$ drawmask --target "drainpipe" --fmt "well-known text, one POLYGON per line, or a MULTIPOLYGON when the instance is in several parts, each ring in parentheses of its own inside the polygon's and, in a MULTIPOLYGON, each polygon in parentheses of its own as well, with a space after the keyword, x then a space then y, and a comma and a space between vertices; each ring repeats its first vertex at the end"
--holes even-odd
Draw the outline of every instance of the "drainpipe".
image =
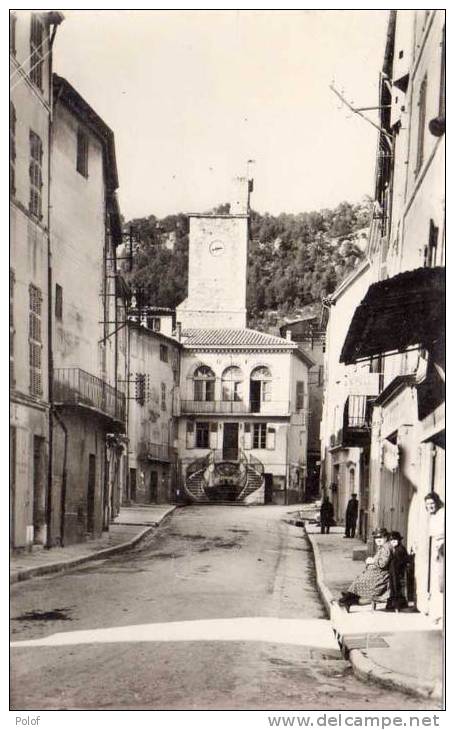
POLYGON ((47 218, 48 236, 47 240, 48 276, 48 383, 49 419, 48 445, 49 450, 48 465, 48 480, 46 500, 46 548, 52 547, 52 537, 51 533, 52 519, 52 499, 53 459, 53 422, 52 418, 53 400, 53 371, 54 367, 53 360, 52 333, 52 260, 51 237, 51 153, 53 118, 53 91, 52 50, 57 28, 55 23, 49 43, 50 48, 48 68, 49 100, 48 151, 48 205, 47 218))
POLYGON ((65 541, 65 525, 66 503, 67 470, 68 431, 68 429, 58 413, 55 409, 52 409, 50 418, 54 415, 64 433, 64 443, 63 466, 62 473, 61 496, 60 523, 60 543, 61 547, 64 547, 65 541))

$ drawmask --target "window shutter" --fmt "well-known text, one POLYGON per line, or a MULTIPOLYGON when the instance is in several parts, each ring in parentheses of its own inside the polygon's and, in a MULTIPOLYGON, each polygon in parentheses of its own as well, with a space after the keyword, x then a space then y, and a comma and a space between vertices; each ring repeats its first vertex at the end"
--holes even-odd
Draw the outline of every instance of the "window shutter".
POLYGON ((193 449, 195 445, 195 432, 194 423, 191 421, 187 421, 186 428, 186 448, 189 449, 193 449))
POLYGON ((267 450, 274 450, 276 446, 276 429, 273 427, 267 427, 266 446, 267 450))
POLYGON ((264 402, 271 402, 272 386, 272 382, 270 381, 263 381, 262 385, 263 399, 264 402))
POLYGON ((252 438, 251 429, 249 428, 250 424, 245 424, 244 435, 244 449, 247 450, 251 450, 252 446, 252 438), (247 427, 248 425, 248 429, 247 431, 247 427))
POLYGON ((211 423, 210 427, 209 444, 210 448, 213 449, 217 449, 218 443, 218 423, 214 422, 216 423, 211 423))
POLYGON ((304 381, 297 381, 296 384, 296 410, 302 410, 304 407, 304 381))

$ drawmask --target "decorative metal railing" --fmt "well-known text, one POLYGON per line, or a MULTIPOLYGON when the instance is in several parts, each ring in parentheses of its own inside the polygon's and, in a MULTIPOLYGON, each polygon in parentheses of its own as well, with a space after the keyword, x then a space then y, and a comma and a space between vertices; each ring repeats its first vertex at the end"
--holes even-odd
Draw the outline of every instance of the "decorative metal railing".
POLYGON ((167 444, 160 444, 152 442, 146 442, 145 446, 145 450, 146 454, 149 459, 153 459, 159 461, 174 461, 176 457, 176 448, 171 447, 167 444))
POLYGON ((92 408, 114 419, 121 421, 125 421, 126 405, 125 395, 101 379, 79 368, 61 368, 54 369, 53 386, 53 399, 55 404, 63 404, 85 406, 92 408))
POLYGON ((281 415, 288 415, 290 411, 290 405, 289 401, 256 401, 248 402, 231 400, 233 401, 214 400, 210 401, 186 400, 181 400, 181 414, 202 414, 227 415, 232 414, 236 415, 247 414, 261 414, 270 415, 274 414, 281 415))
POLYGON ((195 460, 190 463, 187 468, 186 477, 188 478, 193 474, 199 471, 206 469, 210 462, 212 458, 212 453, 210 450, 206 455, 195 460))
POLYGON ((264 473, 264 464, 252 454, 250 454, 249 457, 249 462, 251 466, 258 474, 263 475, 264 473))

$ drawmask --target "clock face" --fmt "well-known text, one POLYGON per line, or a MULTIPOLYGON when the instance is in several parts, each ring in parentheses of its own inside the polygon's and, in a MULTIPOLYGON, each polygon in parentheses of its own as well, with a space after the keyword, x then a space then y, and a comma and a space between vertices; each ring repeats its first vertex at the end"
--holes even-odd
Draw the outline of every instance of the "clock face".
POLYGON ((215 240, 210 243, 209 247, 209 251, 212 256, 219 256, 223 254, 225 249, 224 243, 218 240, 215 240))

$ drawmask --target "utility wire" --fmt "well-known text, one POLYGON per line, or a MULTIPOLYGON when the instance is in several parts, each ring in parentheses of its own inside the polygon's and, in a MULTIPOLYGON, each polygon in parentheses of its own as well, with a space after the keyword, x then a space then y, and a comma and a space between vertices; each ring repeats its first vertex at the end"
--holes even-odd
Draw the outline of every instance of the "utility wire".
POLYGON ((356 114, 376 128, 379 131, 383 134, 389 145, 391 148, 391 142, 393 138, 391 134, 379 125, 374 122, 362 113, 362 109, 366 108, 354 108, 342 95, 333 85, 329 85, 329 87, 335 94, 352 112, 356 114))
POLYGON ((16 74, 20 72, 20 71, 30 60, 35 53, 36 53, 39 49, 40 51, 47 41, 47 38, 44 38, 41 44, 35 48, 33 52, 17 67, 15 69, 11 75, 10 78, 10 82, 16 74))
MULTIPOLYGON (((30 68, 28 76, 40 63, 43 63, 46 58, 51 54, 52 50, 52 48, 50 48, 45 55, 44 55, 30 68)), ((14 90, 21 82, 23 82, 25 77, 21 77, 17 82, 10 87, 10 92, 14 90)))

